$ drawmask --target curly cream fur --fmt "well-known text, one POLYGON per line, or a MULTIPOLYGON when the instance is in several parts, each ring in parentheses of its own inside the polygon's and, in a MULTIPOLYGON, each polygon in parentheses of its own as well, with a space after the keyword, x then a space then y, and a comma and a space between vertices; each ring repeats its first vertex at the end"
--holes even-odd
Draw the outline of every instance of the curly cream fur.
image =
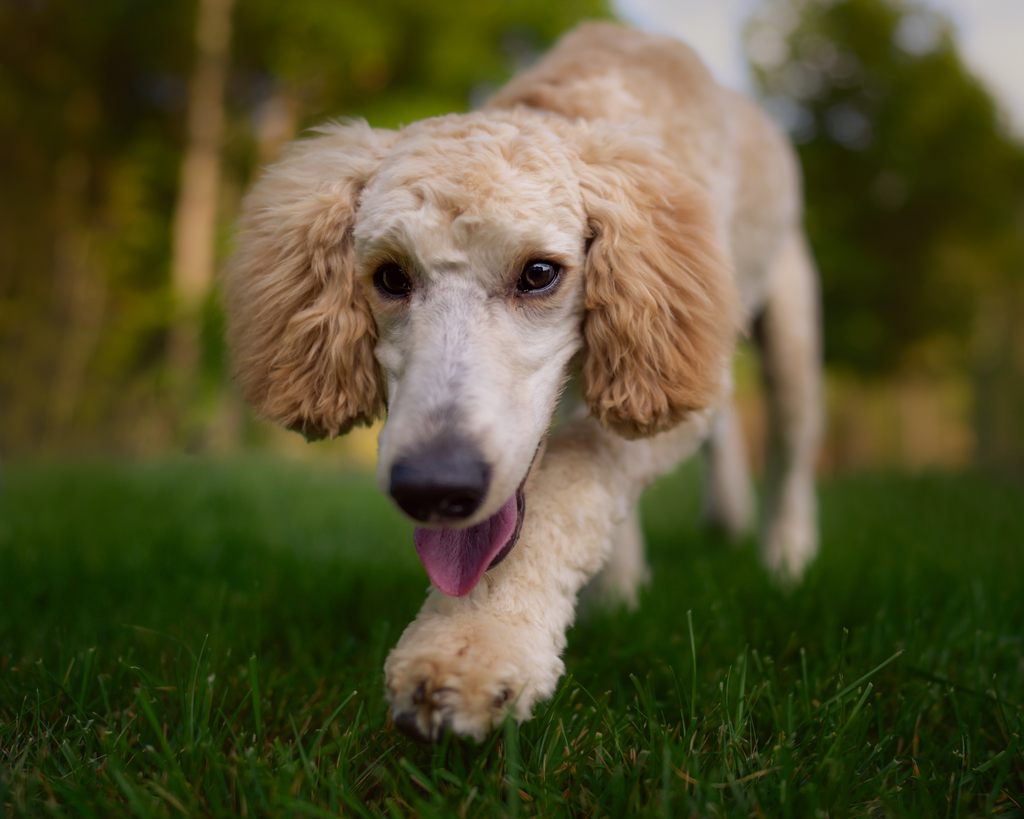
POLYGON ((355 280, 351 231, 359 193, 375 171, 396 135, 358 124, 324 127, 316 139, 293 144, 287 156, 262 177, 245 201, 236 254, 226 279, 225 300, 229 317, 228 338, 239 383, 247 400, 262 416, 314 438, 342 434, 357 424, 370 424, 384 412, 384 392, 374 356, 378 330, 365 298, 355 280))
POLYGON ((226 287, 230 339, 241 389, 262 415, 312 436, 335 435, 388 411, 379 446, 378 482, 390 493, 393 466, 413 453, 468 443, 487 470, 486 494, 460 527, 491 519, 524 485, 525 511, 519 543, 464 596, 451 599, 436 589, 386 660, 387 695, 397 722, 420 738, 435 739, 445 729, 480 739, 508 713, 526 720, 537 702, 553 693, 563 669, 561 655, 580 589, 596 575, 605 595, 632 603, 647 574, 635 507, 645 485, 704 445, 709 465, 705 515, 736 535, 750 527, 753 507, 737 424, 729 409, 729 362, 735 337, 758 317, 772 429, 761 560, 782 580, 797 580, 817 549, 813 467, 820 426, 820 350, 815 272, 802 235, 799 175, 791 149, 750 102, 718 87, 692 51, 674 40, 591 23, 570 34, 539 64, 515 79, 479 112, 425 120, 396 132, 376 131, 361 123, 335 124, 296 144, 251 192, 226 287), (578 360, 584 408, 549 435, 559 397, 578 360), (544 259, 560 272, 552 287, 525 293, 516 285, 527 261, 544 259), (408 293, 390 295, 377 278, 382 265, 399 265, 408 277, 408 293))
POLYGON ((673 428, 691 412, 716 404, 722 397, 722 370, 731 353, 739 325, 740 312, 721 237, 712 220, 707 195, 683 175, 647 140, 613 134, 589 138, 580 153, 584 164, 580 174, 585 206, 594 236, 587 255, 584 384, 586 398, 599 421, 627 437, 645 437, 673 428))

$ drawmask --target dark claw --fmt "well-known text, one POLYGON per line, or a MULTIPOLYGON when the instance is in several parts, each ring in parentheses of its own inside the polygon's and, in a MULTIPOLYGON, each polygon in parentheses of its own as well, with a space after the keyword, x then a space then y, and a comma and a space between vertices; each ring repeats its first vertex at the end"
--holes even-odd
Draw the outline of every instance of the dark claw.
POLYGON ((423 732, 418 717, 421 712, 417 709, 393 714, 393 720, 396 727, 409 738, 417 742, 424 744, 434 744, 439 741, 442 731, 438 731, 436 736, 432 736, 423 732))

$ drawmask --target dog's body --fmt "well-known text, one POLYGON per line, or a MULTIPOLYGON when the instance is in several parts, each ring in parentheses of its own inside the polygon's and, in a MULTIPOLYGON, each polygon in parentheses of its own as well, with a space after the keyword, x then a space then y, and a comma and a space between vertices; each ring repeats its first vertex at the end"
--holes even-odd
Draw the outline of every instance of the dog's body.
POLYGON ((226 290, 237 373, 247 398, 263 415, 314 437, 339 434, 388 412, 380 444, 379 484, 411 517, 427 525, 416 530, 416 547, 434 585, 420 614, 386 661, 387 692, 397 724, 420 738, 435 739, 443 728, 480 739, 509 711, 524 720, 536 702, 551 695, 563 670, 561 655, 579 591, 592 577, 605 593, 632 602, 646 570, 636 512, 639 494, 649 482, 705 444, 708 517, 738 535, 752 523, 753 502, 737 424, 729 402, 729 361, 737 333, 755 327, 765 368, 770 428, 761 556, 779 577, 797 579, 817 549, 813 469, 820 424, 819 338, 816 276, 802 235, 798 169, 788 146, 753 104, 718 87, 690 49, 675 41, 591 23, 570 34, 536 67, 515 79, 478 113, 431 119, 392 133, 357 124, 328 126, 314 139, 297 143, 252 192, 226 290), (548 435, 558 396, 576 363, 587 409, 548 435))

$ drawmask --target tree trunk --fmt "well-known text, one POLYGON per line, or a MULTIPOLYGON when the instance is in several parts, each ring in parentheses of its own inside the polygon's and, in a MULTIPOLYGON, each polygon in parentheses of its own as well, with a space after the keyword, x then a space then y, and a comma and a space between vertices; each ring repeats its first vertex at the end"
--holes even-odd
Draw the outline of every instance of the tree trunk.
POLYGON ((1024 467, 1024 351, 1024 324, 1020 321, 1019 312, 1024 305, 1024 287, 1011 284, 993 287, 984 300, 980 312, 978 353, 975 368, 975 412, 976 458, 981 467, 1000 473, 1019 473, 1024 467))
POLYGON ((58 168, 55 201, 59 230, 54 246, 54 293, 57 323, 62 331, 45 417, 44 447, 54 451, 71 442, 67 440, 69 428, 79 408, 88 369, 100 340, 107 296, 107 281, 96 268, 90 253, 91 232, 86 221, 86 191, 92 170, 86 156, 73 151, 64 157, 58 168))
POLYGON ((232 0, 198 0, 196 35, 196 61, 188 99, 186 144, 181 170, 179 193, 173 224, 172 279, 177 303, 169 350, 180 411, 188 412, 197 396, 200 372, 200 330, 202 306, 212 284, 215 265, 215 244, 221 163, 220 152, 225 120, 224 96, 229 60, 232 0))

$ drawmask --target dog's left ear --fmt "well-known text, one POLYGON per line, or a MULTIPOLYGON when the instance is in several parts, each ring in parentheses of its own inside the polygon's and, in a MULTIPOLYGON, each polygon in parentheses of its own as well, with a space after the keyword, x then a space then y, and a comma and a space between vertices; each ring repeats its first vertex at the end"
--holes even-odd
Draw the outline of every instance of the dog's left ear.
POLYGON ((595 417, 605 426, 628 438, 646 437, 672 428, 693 411, 713 406, 722 397, 724 377, 739 326, 740 310, 721 227, 715 223, 707 192, 681 174, 652 140, 620 133, 591 132, 579 139, 580 175, 585 208, 592 235, 585 263, 586 316, 584 321, 585 349, 583 377, 585 396, 595 417))

